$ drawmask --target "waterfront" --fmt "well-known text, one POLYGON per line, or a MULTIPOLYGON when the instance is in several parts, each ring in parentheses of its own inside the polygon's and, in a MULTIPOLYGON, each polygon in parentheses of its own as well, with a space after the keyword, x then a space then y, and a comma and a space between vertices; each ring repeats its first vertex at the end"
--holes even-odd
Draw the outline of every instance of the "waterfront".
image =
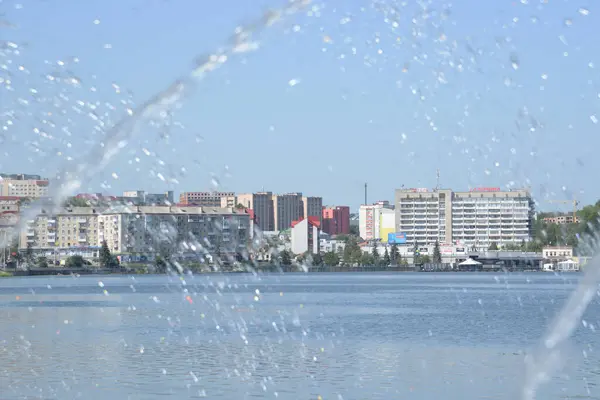
MULTIPOLYGON (((87 399, 119 398, 148 399, 172 395, 176 398, 207 398, 350 399, 518 399, 524 374, 524 354, 539 341, 547 325, 582 275, 477 273, 467 274, 406 273, 400 274, 369 273, 255 275, 249 274, 201 275, 184 277, 148 276, 17 277, 0 280, 0 385, 3 399, 35 398, 44 399, 82 398, 87 399)), ((599 398, 599 358, 595 351, 597 336, 592 327, 600 325, 600 309, 596 299, 584 315, 586 326, 580 325, 573 338, 567 369, 541 389, 537 399, 599 398)))

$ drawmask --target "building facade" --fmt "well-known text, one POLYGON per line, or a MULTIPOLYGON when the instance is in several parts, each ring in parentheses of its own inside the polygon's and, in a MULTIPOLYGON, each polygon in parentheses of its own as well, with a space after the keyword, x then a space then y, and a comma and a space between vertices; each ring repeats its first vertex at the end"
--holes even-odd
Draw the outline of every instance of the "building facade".
POLYGON ((494 242, 498 245, 517 244, 531 239, 532 222, 534 211, 534 204, 530 194, 527 190, 502 191, 498 188, 475 188, 468 192, 454 192, 448 189, 435 190, 421 189, 398 189, 395 194, 396 216, 396 231, 405 233, 407 243, 430 244, 436 241, 443 243, 457 243, 480 249, 487 248, 494 242))
POLYGON ((242 210, 227 208, 170 206, 143 206, 135 208, 119 207, 107 210, 98 218, 98 243, 106 242, 113 253, 161 253, 172 254, 182 252, 202 254, 233 254, 245 249, 251 236, 251 228, 250 214, 242 210))
POLYGON ((273 192, 256 192, 258 193, 238 194, 234 204, 239 204, 254 211, 255 223, 258 228, 263 231, 275 231, 273 192))
POLYGON ((566 224, 579 223, 580 221, 579 217, 575 216, 572 215, 574 214, 565 214, 561 215, 557 215, 549 217, 544 217, 543 220, 544 222, 548 223, 561 224, 559 225, 566 224))
POLYGON ((320 250, 320 246, 319 233, 320 227, 318 218, 310 216, 297 221, 292 221, 291 238, 291 249, 294 254, 302 254, 306 253, 315 254, 319 254, 320 250))
POLYGON ((235 198, 235 192, 185 192, 180 194, 180 200, 179 198, 180 205, 187 206, 213 207, 217 208, 221 208, 221 199, 224 197, 235 198))
POLYGON ((129 191, 123 192, 123 196, 119 199, 127 204, 140 205, 170 205, 174 204, 174 191, 168 191, 164 193, 147 193, 141 189, 137 191, 129 191))
POLYGON ((323 204, 322 197, 308 196, 303 196, 302 199, 302 203, 303 211, 302 216, 303 218, 312 217, 318 221, 321 226, 322 224, 322 212, 323 204))
POLYGON ((350 232, 350 208, 347 206, 333 206, 331 207, 323 207, 322 212, 322 231, 330 235, 349 234, 350 232))
POLYGON ((0 174, 0 196, 7 196, 31 198, 33 199, 48 196, 49 181, 40 177, 39 175, 15 174, 0 174))
POLYGON ((359 209, 359 234, 362 239, 367 240, 378 240, 381 236, 381 214, 386 213, 393 212, 394 206, 387 201, 380 201, 370 205, 361 205, 359 209))
POLYGON ((302 193, 286 193, 288 194, 273 195, 274 223, 274 230, 277 231, 288 229, 292 226, 292 222, 301 219, 304 213, 303 208, 302 193))

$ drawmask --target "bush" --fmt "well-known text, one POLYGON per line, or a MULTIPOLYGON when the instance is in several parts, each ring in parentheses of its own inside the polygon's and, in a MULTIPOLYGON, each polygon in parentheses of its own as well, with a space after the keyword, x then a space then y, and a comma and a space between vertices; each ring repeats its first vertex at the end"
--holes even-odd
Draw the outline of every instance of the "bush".
POLYGON ((65 266, 71 268, 78 268, 82 267, 86 265, 86 261, 82 256, 78 255, 73 255, 75 256, 71 256, 66 259, 65 266))

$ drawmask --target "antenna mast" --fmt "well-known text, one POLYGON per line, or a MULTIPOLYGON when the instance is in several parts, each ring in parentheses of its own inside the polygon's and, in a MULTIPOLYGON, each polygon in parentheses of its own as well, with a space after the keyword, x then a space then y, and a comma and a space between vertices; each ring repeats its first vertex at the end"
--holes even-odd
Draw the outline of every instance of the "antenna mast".
POLYGON ((365 183, 364 186, 364 204, 367 205, 367 183, 365 183))
POLYGON ((436 191, 439 191, 440 187, 440 174, 439 169, 436 169, 436 191))

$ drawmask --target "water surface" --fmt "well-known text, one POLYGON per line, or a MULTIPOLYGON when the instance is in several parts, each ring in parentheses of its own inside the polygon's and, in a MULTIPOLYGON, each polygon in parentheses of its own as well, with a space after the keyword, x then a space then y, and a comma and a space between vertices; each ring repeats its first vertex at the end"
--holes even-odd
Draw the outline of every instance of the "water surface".
MULTIPOLYGON (((517 399, 521 391, 525 353, 538 342, 546 326, 577 283, 579 274, 506 274, 321 273, 254 276, 249 274, 203 275, 180 277, 144 276, 25 277, 0 279, 0 399, 146 399, 163 398, 260 399, 421 399, 517 399)), ((596 352, 600 310, 597 300, 592 303, 572 341, 567 368, 540 391, 538 399, 600 399, 600 359, 596 352)))

